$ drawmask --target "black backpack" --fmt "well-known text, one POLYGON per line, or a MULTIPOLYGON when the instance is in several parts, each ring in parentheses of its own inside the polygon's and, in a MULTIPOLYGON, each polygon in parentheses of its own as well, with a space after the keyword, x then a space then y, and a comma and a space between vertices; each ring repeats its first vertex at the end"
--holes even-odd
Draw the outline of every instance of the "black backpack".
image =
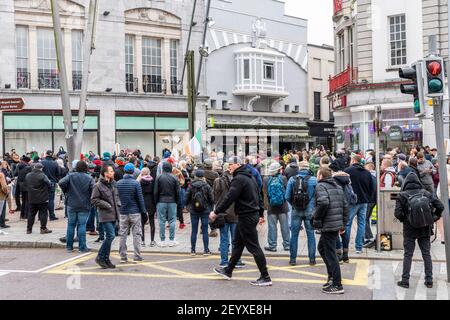
POLYGON ((431 226, 434 224, 433 213, 432 215, 432 210, 429 198, 425 196, 423 192, 420 192, 410 196, 408 196, 408 202, 407 200, 408 208, 408 214, 407 218, 410 224, 414 228, 421 228, 431 226))
POLYGON ((294 185, 293 193, 292 198, 292 205, 295 209, 300 210, 306 210, 310 201, 310 199, 309 195, 307 191, 308 185, 308 181, 312 177, 308 175, 303 178, 299 176, 296 177, 296 181, 294 185))
POLYGON ((194 211, 200 213, 204 213, 207 209, 207 201, 204 193, 204 189, 203 186, 199 187, 196 187, 191 185, 193 193, 192 200, 192 207, 194 211))

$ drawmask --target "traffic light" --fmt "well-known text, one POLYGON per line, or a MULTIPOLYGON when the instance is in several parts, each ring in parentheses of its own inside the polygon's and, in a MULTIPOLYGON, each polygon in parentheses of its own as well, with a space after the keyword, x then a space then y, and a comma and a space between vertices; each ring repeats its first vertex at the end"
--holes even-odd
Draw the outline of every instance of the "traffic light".
POLYGON ((419 61, 410 67, 399 68, 399 74, 400 78, 405 79, 411 80, 411 83, 400 84, 400 89, 403 94, 408 94, 413 95, 414 99, 414 111, 416 116, 423 116, 425 112, 424 107, 425 107, 423 91, 422 65, 422 61, 419 61))
POLYGON ((425 78, 425 82, 424 95, 431 98, 438 97, 442 97, 444 94, 445 77, 444 66, 444 62, 442 58, 438 57, 429 57, 424 60, 424 65, 425 69, 424 72, 425 78))

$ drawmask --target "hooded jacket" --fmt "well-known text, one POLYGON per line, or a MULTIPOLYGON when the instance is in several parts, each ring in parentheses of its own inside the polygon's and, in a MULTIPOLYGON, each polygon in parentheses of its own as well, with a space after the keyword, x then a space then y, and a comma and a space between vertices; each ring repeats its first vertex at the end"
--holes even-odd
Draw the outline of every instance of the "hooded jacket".
POLYGON ((339 186, 334 178, 330 177, 317 182, 315 200, 314 223, 313 222, 315 228, 324 232, 335 232, 345 228, 348 220, 348 205, 344 195, 343 189, 339 186))
POLYGON ((401 188, 403 184, 405 179, 409 173, 414 172, 412 173, 416 173, 416 171, 410 167, 408 166, 398 172, 398 179, 399 185, 401 188))
MULTIPOLYGON (((225 171, 222 176, 214 181, 213 192, 215 204, 216 206, 224 199, 230 188, 232 177, 231 173, 229 171, 225 171)), ((230 224, 237 223, 237 217, 234 208, 234 203, 226 211, 225 221, 230 224)))
POLYGON ((113 180, 112 182, 108 182, 105 178, 101 176, 98 182, 94 186, 91 198, 92 205, 96 207, 98 211, 99 222, 114 222, 119 220, 120 205, 121 206, 119 194, 117 187, 117 183, 113 180))
POLYGON ((164 161, 163 165, 163 171, 161 175, 157 176, 155 183, 154 190, 154 200, 156 204, 161 203, 178 203, 179 199, 180 185, 178 180, 172 173, 170 164, 164 161))
POLYGON ((156 205, 154 199, 154 179, 153 179, 150 174, 149 176, 143 176, 140 182, 143 194, 145 206, 147 213, 151 215, 155 214, 156 210, 156 205))
POLYGON ((242 166, 234 171, 229 190, 224 198, 215 209, 215 213, 217 214, 226 212, 233 203, 235 204, 235 211, 236 215, 259 214, 260 218, 264 216, 264 204, 257 183, 250 172, 243 166, 242 166))
POLYGON ((190 186, 187 190, 186 195, 186 203, 188 207, 191 214, 201 214, 200 212, 196 212, 192 207, 192 203, 194 194, 197 190, 201 190, 203 197, 206 202, 203 204, 206 209, 205 212, 209 214, 212 210, 214 206, 214 202, 212 190, 208 183, 201 179, 194 179, 190 186))
MULTIPOLYGON (((285 197, 290 204, 292 205, 292 200, 294 188, 295 184, 296 186, 297 177, 299 177, 303 179, 308 176, 311 176, 308 180, 307 189, 308 195, 310 200, 307 209, 308 212, 312 212, 314 208, 314 198, 315 190, 317 183, 317 179, 313 176, 312 175, 309 169, 305 169, 300 171, 299 171, 297 175, 289 179, 287 186, 286 191, 285 197)), ((292 209, 295 210, 295 208, 292 209)))
POLYGON ((422 184, 427 186, 434 185, 434 183, 432 177, 433 174, 436 173, 436 169, 429 160, 425 160, 424 163, 418 163, 417 168, 419 172, 420 176, 420 180, 422 184), (431 170, 431 174, 426 172, 427 170, 431 170))
POLYGON ((429 237, 433 234, 432 226, 421 228, 415 228, 411 226, 407 218, 408 212, 408 197, 421 192, 430 200, 431 207, 434 208, 433 216, 435 222, 441 217, 444 207, 441 201, 434 195, 425 190, 417 175, 411 172, 406 178, 401 189, 401 191, 397 197, 394 215, 399 221, 403 223, 403 229, 404 237, 415 238, 429 237))
POLYGON ((17 167, 18 176, 17 181, 21 191, 27 191, 25 180, 26 175, 32 171, 32 170, 31 166, 27 163, 21 162, 17 167))
POLYGON ((372 181, 372 177, 371 173, 367 170, 360 164, 354 164, 344 171, 349 174, 351 179, 352 187, 354 191, 358 198, 358 204, 363 204, 370 203, 371 201, 372 194, 376 192, 373 185, 372 181))
POLYGON ((214 182, 218 177, 219 179, 219 174, 215 171, 209 169, 205 169, 204 172, 204 174, 206 181, 212 189, 214 182))
POLYGON ((49 201, 49 191, 51 184, 51 182, 41 169, 34 168, 31 172, 27 174, 25 178, 25 182, 27 186, 28 192, 28 196, 30 204, 41 204, 45 203, 49 201))
POLYGON ((293 177, 297 176, 297 175, 299 172, 299 167, 297 162, 293 162, 288 165, 284 172, 284 174, 286 177, 288 181, 293 177))

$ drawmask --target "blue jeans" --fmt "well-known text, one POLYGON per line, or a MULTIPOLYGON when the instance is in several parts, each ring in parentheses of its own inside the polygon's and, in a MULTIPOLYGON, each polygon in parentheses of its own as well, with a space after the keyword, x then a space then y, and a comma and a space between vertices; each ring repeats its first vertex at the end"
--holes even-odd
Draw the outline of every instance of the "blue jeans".
POLYGON ((316 255, 316 242, 314 230, 311 224, 312 212, 310 211, 299 211, 293 208, 292 212, 291 229, 290 254, 290 260, 294 262, 296 261, 298 250, 298 241, 299 235, 303 221, 307 236, 308 251, 308 255, 310 260, 314 260, 316 255))
POLYGON ((100 225, 105 232, 106 236, 99 250, 98 255, 100 259, 109 259, 110 255, 111 247, 113 241, 115 237, 115 223, 113 222, 103 222, 105 223, 100 223, 100 225))
POLYGON ((99 222, 98 215, 98 210, 96 210, 96 212, 95 217, 97 222, 96 227, 99 234, 99 238, 100 240, 104 240, 105 238, 105 231, 104 226, 103 224, 99 222))
POLYGON ((285 249, 289 248, 290 242, 290 235, 287 214, 283 213, 284 214, 268 214, 268 244, 270 248, 277 249, 277 221, 279 221, 283 240, 283 246, 285 249))
POLYGON ((340 249, 342 247, 345 249, 349 249, 350 237, 353 220, 357 215, 357 232, 355 240, 355 247, 357 251, 361 251, 363 248, 365 232, 366 216, 368 203, 363 204, 359 204, 352 206, 350 206, 349 211, 349 218, 348 222, 346 226, 345 233, 342 237, 342 246, 339 239, 337 242, 337 249, 340 249))
POLYGON ((48 209, 50 219, 55 217, 55 201, 54 203, 55 197, 56 182, 51 182, 51 185, 49 191, 49 196, 48 209))
POLYGON ((221 260, 220 264, 223 265, 227 265, 228 263, 228 258, 230 243, 233 243, 235 237, 236 227, 237 224, 233 224, 227 223, 220 229, 220 247, 219 245, 220 250, 221 260), (230 235, 231 237, 231 242, 230 239, 230 235))
POLYGON ((293 208, 289 202, 288 201, 288 206, 289 210, 287 214, 288 216, 288 222, 289 228, 291 231, 292 232, 291 228, 292 226, 292 213, 294 209, 293 208))
POLYGON ((176 208, 183 209, 185 206, 185 198, 186 190, 184 188, 180 188, 179 199, 178 207, 176 208))
POLYGON ((175 237, 176 218, 177 214, 177 203, 157 203, 157 211, 159 226, 160 237, 161 241, 165 241, 165 226, 166 222, 169 222, 169 241, 173 241, 175 237))
POLYGON ((201 226, 202 234, 204 249, 205 252, 209 251, 209 245, 208 224, 209 212, 206 212, 202 214, 194 214, 192 213, 190 214, 191 218, 192 229, 191 236, 191 250, 195 252, 198 231, 198 227, 200 220, 201 222, 201 226))
POLYGON ((95 221, 97 213, 97 211, 96 207, 93 206, 90 211, 89 217, 87 221, 86 228, 87 231, 90 232, 94 232, 95 230, 95 221))
POLYGON ((89 212, 75 211, 72 208, 68 207, 68 218, 67 231, 66 240, 67 238, 66 248, 69 250, 73 250, 73 245, 75 230, 76 227, 77 229, 79 244, 79 251, 87 251, 86 238, 86 224, 89 216, 89 212))

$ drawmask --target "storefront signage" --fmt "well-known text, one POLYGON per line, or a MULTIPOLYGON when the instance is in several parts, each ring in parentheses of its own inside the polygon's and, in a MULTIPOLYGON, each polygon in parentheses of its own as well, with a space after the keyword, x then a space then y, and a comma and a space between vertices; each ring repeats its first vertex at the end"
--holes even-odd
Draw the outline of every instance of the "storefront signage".
POLYGON ((403 131, 401 127, 397 126, 391 126, 388 132, 388 136, 390 140, 397 141, 401 141, 403 137, 403 131))
POLYGON ((309 135, 313 137, 333 137, 335 134, 336 129, 335 129, 333 124, 325 123, 309 123, 310 130, 309 131, 309 135))
POLYGON ((0 99, 0 111, 13 111, 22 110, 24 106, 24 102, 23 98, 9 98, 5 99, 0 99))
POLYGON ((336 142, 340 144, 343 143, 344 143, 344 135, 342 131, 337 131, 336 134, 336 142))

